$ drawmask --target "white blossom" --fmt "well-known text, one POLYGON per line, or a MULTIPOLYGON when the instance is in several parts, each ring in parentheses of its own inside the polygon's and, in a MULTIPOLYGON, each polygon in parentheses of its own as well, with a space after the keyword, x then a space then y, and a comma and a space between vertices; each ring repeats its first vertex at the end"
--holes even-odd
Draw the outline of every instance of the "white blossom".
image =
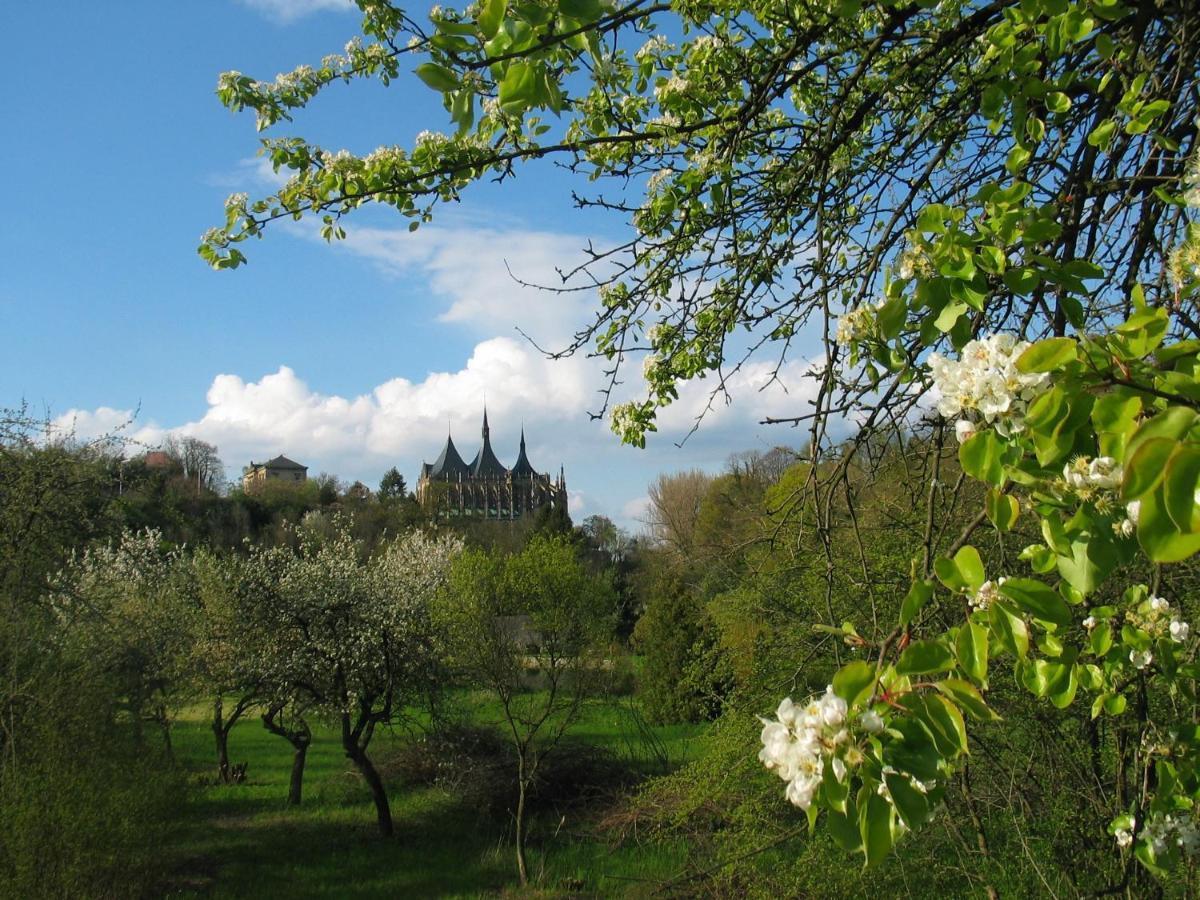
POLYGON ((879 714, 872 710, 867 710, 860 715, 859 722, 864 731, 870 734, 880 734, 884 729, 884 723, 879 714))
POLYGON ((1097 621, 1094 616, 1089 615, 1088 617, 1083 620, 1083 627, 1089 631, 1093 629, 1096 625, 1097 621))
POLYGON ((1174 642, 1181 643, 1187 640, 1189 634, 1190 628, 1188 623, 1178 619, 1170 621, 1169 630, 1170 636, 1174 642))
POLYGON ((984 582, 969 600, 969 605, 974 609, 982 611, 987 609, 993 601, 1001 598, 1000 586, 1005 583, 1006 578, 1000 577, 994 581, 990 580, 984 582))
POLYGON ((610 426, 612 431, 624 440, 629 435, 633 432, 637 424, 636 418, 637 405, 633 403, 615 404, 610 412, 610 426))
POLYGON ((661 184, 670 179, 674 173, 671 169, 663 168, 654 173, 647 181, 646 188, 647 195, 655 194, 661 184))
POLYGON ((644 45, 635 52, 635 58, 640 62, 645 60, 651 57, 658 56, 674 48, 667 39, 661 35, 655 35, 648 40, 644 45))
POLYGON ((764 720, 760 738, 763 746, 757 757, 768 770, 775 772, 787 785, 785 796, 788 801, 799 808, 808 809, 819 786, 827 758, 838 781, 844 780, 847 769, 845 760, 836 755, 837 749, 848 741, 849 735, 843 727, 847 713, 847 702, 834 694, 831 685, 822 696, 812 698, 802 706, 798 706, 789 698, 782 700, 776 712, 776 721, 764 720))
POLYGON ((1063 476, 1065 483, 1074 491, 1087 496, 1099 491, 1111 491, 1118 488, 1123 478, 1123 469, 1114 458, 1105 456, 1092 459, 1085 457, 1078 457, 1064 467, 1063 476))
POLYGON ((1135 650, 1131 650, 1129 654, 1130 661, 1135 668, 1139 670, 1146 668, 1152 661, 1152 655, 1149 650, 1141 651, 1135 650))
POLYGON ((864 305, 848 311, 839 317, 837 323, 836 342, 844 346, 848 346, 868 336, 871 332, 876 311, 874 307, 864 305))
POLYGON ((1130 830, 1123 829, 1116 831, 1115 836, 1118 847, 1122 849, 1126 849, 1132 844, 1133 836, 1130 830))
POLYGON ((964 443, 972 437, 976 432, 976 427, 974 423, 966 419, 958 419, 955 424, 955 431, 957 439, 960 444, 964 443))
POLYGON ((670 78, 656 86, 654 91, 656 99, 660 101, 667 99, 675 95, 685 95, 689 90, 689 83, 687 79, 677 74, 673 74, 670 78))
POLYGON ((1046 373, 1023 373, 1016 368, 1016 360, 1029 345, 1008 334, 999 334, 969 342, 964 348, 958 360, 951 360, 937 353, 930 355, 929 364, 939 396, 937 407, 939 413, 946 418, 956 417, 967 411, 978 411, 989 424, 995 424, 1003 433, 1022 429, 1025 407, 1048 381, 1046 373))

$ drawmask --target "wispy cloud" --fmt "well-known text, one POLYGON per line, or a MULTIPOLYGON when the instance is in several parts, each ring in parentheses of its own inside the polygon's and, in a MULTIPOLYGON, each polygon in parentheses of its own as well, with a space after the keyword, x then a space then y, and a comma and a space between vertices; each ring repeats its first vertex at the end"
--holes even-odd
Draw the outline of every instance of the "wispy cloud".
POLYGON ((262 156, 255 156, 239 160, 234 167, 227 171, 210 174, 205 180, 210 185, 232 191, 248 191, 252 189, 264 189, 273 191, 284 185, 288 179, 287 170, 276 172, 270 160, 262 156))
POLYGON ((279 23, 286 24, 317 12, 334 11, 342 12, 353 11, 355 7, 351 0, 239 0, 242 4, 279 23))

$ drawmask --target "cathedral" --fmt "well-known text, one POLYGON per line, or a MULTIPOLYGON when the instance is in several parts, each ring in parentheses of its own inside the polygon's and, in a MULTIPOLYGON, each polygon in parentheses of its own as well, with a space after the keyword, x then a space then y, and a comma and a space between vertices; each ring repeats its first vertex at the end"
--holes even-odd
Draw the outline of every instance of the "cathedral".
POLYGON ((435 515, 451 517, 471 517, 496 520, 516 520, 546 505, 554 505, 565 509, 567 500, 564 474, 561 468, 557 479, 534 470, 527 457, 524 433, 522 428, 518 458, 510 470, 500 463, 491 447, 487 414, 485 408, 482 431, 483 445, 470 464, 463 460, 449 435, 442 451, 435 462, 422 464, 416 491, 417 500, 435 515))

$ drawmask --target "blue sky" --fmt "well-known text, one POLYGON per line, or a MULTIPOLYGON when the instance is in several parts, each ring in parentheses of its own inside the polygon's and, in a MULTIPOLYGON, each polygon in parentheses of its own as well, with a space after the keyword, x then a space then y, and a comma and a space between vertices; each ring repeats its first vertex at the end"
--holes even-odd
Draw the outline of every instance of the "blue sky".
MULTIPOLYGON (((732 451, 796 442, 794 433, 757 424, 764 414, 795 414, 806 391, 793 367, 793 393, 756 390, 762 374, 746 373, 731 408, 720 406, 682 450, 675 446, 707 399, 705 384, 686 392, 646 451, 619 446, 605 424, 590 421, 586 411, 598 408, 599 366, 581 357, 551 364, 520 338, 515 325, 554 345, 585 321, 594 297, 559 298, 518 287, 506 272, 548 283, 555 264, 569 263, 590 238, 600 243, 621 235, 621 226, 571 209, 567 176, 546 165, 503 187, 483 185, 414 236, 383 210, 351 219, 349 241, 328 247, 304 227, 278 231, 246 247, 251 264, 234 272, 214 273, 195 254, 199 235, 221 219, 222 200, 232 191, 269 191, 251 116, 224 111, 213 94, 219 72, 234 68, 263 79, 336 51, 358 30, 358 14, 338 0, 215 0, 180 2, 64 0, 0 5, 0 39, 11 73, 0 85, 7 136, 0 146, 8 213, 0 219, 0 322, 6 337, 0 360, 0 407, 25 401, 88 434, 137 416, 127 433, 150 445, 174 430, 214 442, 232 475, 248 461, 283 452, 312 468, 373 485, 393 463, 413 482, 421 461, 436 457, 449 423, 461 452, 474 454, 485 396, 497 453, 508 465, 515 459, 518 430, 525 423, 533 465, 546 470, 565 464, 575 518, 601 512, 633 528, 647 485, 659 472, 695 467, 716 469, 732 451)), ((335 87, 275 134, 298 134, 328 147, 366 153, 380 144, 410 144, 417 131, 448 128, 439 97, 413 77, 389 88, 368 84, 335 87)))

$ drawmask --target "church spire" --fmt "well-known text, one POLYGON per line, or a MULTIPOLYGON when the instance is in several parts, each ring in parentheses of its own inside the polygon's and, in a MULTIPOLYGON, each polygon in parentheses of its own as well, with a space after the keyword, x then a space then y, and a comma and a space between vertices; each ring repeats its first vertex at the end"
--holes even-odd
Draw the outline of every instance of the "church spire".
POLYGON ((487 414, 486 403, 484 406, 483 416, 482 435, 485 444, 489 442, 490 438, 490 431, 487 414))

